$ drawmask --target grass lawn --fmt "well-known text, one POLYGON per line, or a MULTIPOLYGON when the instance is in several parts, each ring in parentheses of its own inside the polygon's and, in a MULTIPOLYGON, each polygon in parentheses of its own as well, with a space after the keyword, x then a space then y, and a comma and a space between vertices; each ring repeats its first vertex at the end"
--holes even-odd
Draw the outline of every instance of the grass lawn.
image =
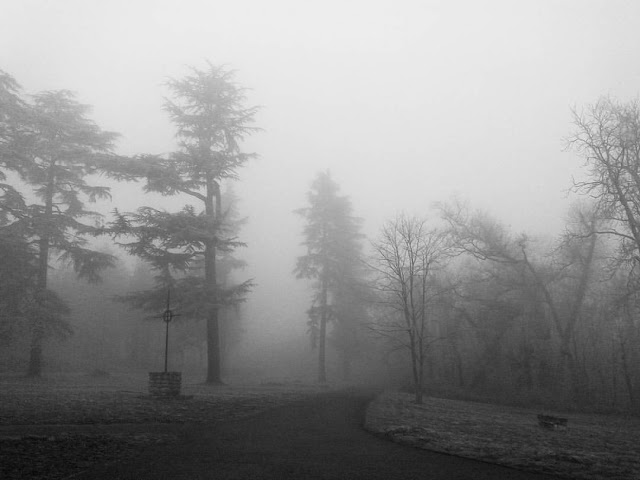
MULTIPOLYGON (((117 375, 102 378, 66 375, 49 377, 36 381, 15 377, 0 377, 0 479, 58 479, 85 470, 94 464, 126 460, 150 445, 180 441, 180 425, 192 423, 212 423, 250 416, 265 410, 299 400, 324 390, 318 386, 292 383, 273 383, 258 385, 209 386, 187 380, 183 381, 182 396, 174 399, 159 399, 147 396, 147 375, 117 375)), ((414 405, 410 394, 386 392, 370 404, 367 414, 367 428, 397 441, 414 446, 569 478, 640 480, 640 419, 634 417, 548 412, 480 403, 426 397, 423 405, 414 405), (536 416, 540 412, 569 418, 568 429, 550 431, 539 427, 536 416)))
POLYGON ((635 417, 587 414, 564 414, 472 402, 425 397, 423 405, 413 404, 413 395, 387 391, 370 405, 367 414, 367 429, 389 437, 396 441, 414 446, 522 469, 578 479, 603 479, 640 480, 640 419, 635 417), (567 430, 549 430, 539 427, 536 416, 539 412, 569 418, 567 430))
POLYGON ((49 376, 39 380, 32 380, 19 377, 0 377, 0 425, 45 425, 64 424, 87 425, 95 424, 212 422, 228 420, 254 414, 273 406, 300 399, 307 395, 318 391, 318 387, 304 384, 274 384, 252 385, 214 386, 183 381, 180 398, 158 399, 147 395, 147 377, 143 375, 116 375, 104 378, 76 375, 49 376))
POLYGON ((211 386, 183 381, 181 397, 160 399, 147 395, 147 375, 116 375, 102 378, 80 375, 56 375, 37 380, 31 380, 16 376, 0 376, 0 479, 62 479, 83 471, 95 464, 122 461, 135 456, 150 445, 173 443, 180 440, 181 425, 192 423, 213 423, 245 417, 313 395, 324 389, 312 385, 276 383, 257 385, 211 386))

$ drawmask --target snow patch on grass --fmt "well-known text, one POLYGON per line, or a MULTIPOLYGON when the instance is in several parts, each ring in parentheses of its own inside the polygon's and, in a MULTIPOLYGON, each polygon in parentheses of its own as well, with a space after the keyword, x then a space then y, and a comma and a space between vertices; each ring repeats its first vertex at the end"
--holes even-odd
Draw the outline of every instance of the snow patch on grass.
POLYGON ((495 463, 526 470, 580 479, 597 480, 615 478, 621 480, 640 480, 640 419, 631 417, 580 414, 559 416, 570 417, 567 430, 550 431, 539 427, 536 416, 540 411, 464 401, 425 397, 423 405, 414 404, 412 395, 395 392, 385 392, 369 405, 366 418, 366 428, 400 443, 427 449, 495 463))

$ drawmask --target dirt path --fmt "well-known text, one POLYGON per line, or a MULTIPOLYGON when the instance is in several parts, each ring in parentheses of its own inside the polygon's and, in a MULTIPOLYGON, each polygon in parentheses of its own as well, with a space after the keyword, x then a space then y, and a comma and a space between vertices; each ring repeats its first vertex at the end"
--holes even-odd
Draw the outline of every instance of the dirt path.
POLYGON ((72 478, 95 479, 300 479, 306 478, 325 479, 487 479, 542 480, 549 477, 521 472, 489 464, 401 446, 377 437, 362 429, 365 405, 372 395, 364 392, 339 392, 326 394, 313 399, 267 412, 252 418, 215 425, 200 425, 183 429, 180 441, 176 444, 148 448, 134 460, 125 463, 96 467, 72 478))

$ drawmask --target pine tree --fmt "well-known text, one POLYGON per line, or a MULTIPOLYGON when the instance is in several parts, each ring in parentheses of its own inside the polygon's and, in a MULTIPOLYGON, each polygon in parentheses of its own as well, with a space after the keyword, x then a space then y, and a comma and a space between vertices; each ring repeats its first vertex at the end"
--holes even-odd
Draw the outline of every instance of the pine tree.
POLYGON ((34 95, 25 125, 11 140, 7 146, 14 161, 10 166, 31 189, 38 202, 25 206, 24 215, 15 218, 13 225, 28 242, 37 257, 33 301, 29 313, 31 343, 28 376, 40 376, 42 369, 42 350, 44 339, 53 334, 65 335, 70 333, 70 326, 63 320, 69 309, 47 285, 50 255, 58 253, 58 260, 71 265, 79 277, 90 282, 99 282, 99 271, 113 265, 115 257, 92 250, 86 237, 98 231, 93 221, 101 216, 85 208, 86 203, 110 197, 108 187, 89 185, 87 177, 97 172, 100 161, 110 153, 116 135, 102 130, 92 121, 87 118, 89 107, 78 103, 70 91, 49 91, 34 95))
POLYGON ((15 149, 21 134, 26 127, 28 107, 22 98, 20 85, 12 76, 0 70, 0 343, 8 344, 25 331, 27 309, 31 302, 29 297, 33 295, 33 288, 35 277, 36 250, 29 244, 28 233, 28 222, 20 221, 27 216, 27 207, 23 195, 10 181, 8 175, 19 166, 19 158, 15 149))
MULTIPOLYGON (((360 221, 352 215, 352 207, 349 197, 338 195, 339 189, 328 171, 319 173, 314 181, 308 194, 308 207, 295 211, 306 220, 303 245, 307 247, 307 254, 298 258, 294 272, 298 278, 312 279, 314 293, 311 307, 308 311, 310 332, 314 343, 318 345, 318 381, 322 383, 326 382, 326 350, 327 324, 335 319, 344 331, 356 332, 351 327, 355 322, 353 317, 357 310, 353 295, 360 280, 361 237, 360 230, 360 221)), ((350 359, 349 349, 353 346, 353 342, 338 343, 345 369, 349 369, 350 359)))
POLYGON ((135 213, 118 214, 112 230, 119 235, 133 235, 136 239, 125 246, 130 252, 151 263, 157 274, 156 281, 158 288, 129 298, 137 305, 148 309, 161 307, 168 286, 178 291, 171 297, 180 301, 181 315, 206 319, 208 359, 206 383, 221 383, 220 333, 219 311, 221 307, 240 301, 251 287, 250 281, 227 289, 220 287, 217 258, 244 244, 238 241, 226 217, 227 211, 222 207, 221 182, 237 178, 239 168, 256 155, 241 152, 240 141, 258 129, 252 126, 258 107, 245 107, 245 90, 234 83, 232 71, 209 64, 202 70, 194 68, 185 78, 167 82, 173 98, 166 100, 165 108, 176 128, 179 150, 164 158, 145 156, 123 166, 122 175, 146 179, 145 190, 166 195, 185 195, 195 201, 196 205, 185 205, 181 211, 173 213, 145 207, 135 213))

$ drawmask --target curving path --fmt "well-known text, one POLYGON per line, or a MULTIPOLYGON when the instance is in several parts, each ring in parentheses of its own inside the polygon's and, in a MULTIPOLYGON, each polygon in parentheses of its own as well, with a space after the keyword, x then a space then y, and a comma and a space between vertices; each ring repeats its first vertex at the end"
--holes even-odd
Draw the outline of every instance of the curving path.
POLYGON ((182 427, 181 440, 178 444, 150 448, 131 462, 97 467, 74 477, 85 479, 262 479, 403 479, 471 479, 476 480, 487 479, 542 480, 554 477, 522 472, 494 465, 399 445, 370 434, 362 428, 366 404, 373 397, 373 392, 355 391, 344 391, 324 394, 310 400, 273 410, 252 418, 213 425, 186 425, 182 427))

